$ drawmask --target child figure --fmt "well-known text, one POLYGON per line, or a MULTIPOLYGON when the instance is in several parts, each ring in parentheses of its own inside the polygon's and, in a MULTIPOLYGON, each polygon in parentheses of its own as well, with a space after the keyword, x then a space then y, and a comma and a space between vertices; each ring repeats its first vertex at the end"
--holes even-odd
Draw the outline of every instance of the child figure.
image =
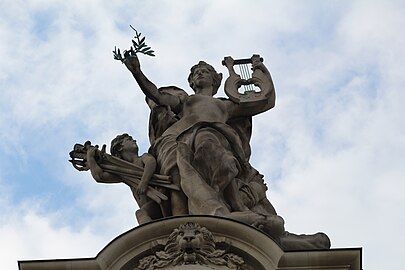
MULTIPOLYGON (((132 192, 135 199, 138 204, 140 209, 136 211, 136 217, 139 224, 142 224, 162 217, 160 206, 155 202, 146 196, 146 191, 150 180, 156 169, 156 161, 154 157, 147 153, 140 156, 138 154, 138 146, 135 140, 128 134, 125 133, 118 136, 111 141, 111 147, 110 149, 111 155, 143 168, 143 173, 140 181, 136 188, 132 186, 130 186, 132 192)), ((91 146, 87 153, 87 164, 94 179, 100 183, 118 183, 125 182, 120 175, 104 171, 96 161, 95 157, 97 149, 96 147, 91 146)))

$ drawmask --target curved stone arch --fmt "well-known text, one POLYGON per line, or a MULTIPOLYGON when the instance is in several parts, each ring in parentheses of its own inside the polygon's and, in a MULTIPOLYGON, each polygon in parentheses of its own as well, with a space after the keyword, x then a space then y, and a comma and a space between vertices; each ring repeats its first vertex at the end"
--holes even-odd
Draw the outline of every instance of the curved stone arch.
POLYGON ((242 257, 248 265, 258 270, 265 269, 276 269, 279 260, 283 254, 281 248, 269 237, 260 231, 252 227, 240 222, 225 218, 210 216, 186 216, 182 217, 173 217, 142 225, 127 232, 117 237, 104 248, 95 258, 102 267, 101 269, 133 270, 139 260, 144 257, 152 254, 154 248, 165 245, 168 237, 172 231, 187 222, 194 222, 208 229, 213 235, 217 243, 222 243, 228 246, 229 251, 242 257))
MULTIPOLYGON (((23 261, 18 262, 20 270, 100 270, 136 270, 141 259, 154 254, 167 244, 169 235, 178 227, 189 222, 197 223, 211 232, 220 249, 226 245, 227 252, 241 257, 244 262, 244 266, 238 269, 259 270, 270 270, 281 269, 286 270, 299 269, 328 269, 361 270, 361 248, 295 251, 284 251, 267 235, 255 228, 235 220, 214 216, 179 216, 155 221, 139 226, 120 235, 107 244, 94 258, 23 261)), ((231 269, 222 265, 203 265, 199 264, 187 265, 181 264, 154 269, 159 270, 206 270, 211 269, 224 270, 231 269)))

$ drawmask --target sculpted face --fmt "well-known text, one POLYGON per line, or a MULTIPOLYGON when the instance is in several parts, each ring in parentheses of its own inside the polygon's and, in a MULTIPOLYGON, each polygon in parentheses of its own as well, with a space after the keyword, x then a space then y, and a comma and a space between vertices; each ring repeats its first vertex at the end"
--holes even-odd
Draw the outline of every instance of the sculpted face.
POLYGON ((200 66, 195 69, 193 74, 192 77, 193 82, 195 87, 200 88, 213 86, 214 80, 212 75, 210 71, 207 66, 200 66))
POLYGON ((125 151, 138 152, 138 146, 135 140, 130 136, 126 136, 121 143, 122 147, 122 151, 125 151))
POLYGON ((195 91, 203 88, 212 87, 212 95, 216 94, 221 83, 222 78, 222 74, 216 72, 214 68, 210 65, 203 61, 201 61, 192 67, 189 74, 188 81, 191 88, 195 91))

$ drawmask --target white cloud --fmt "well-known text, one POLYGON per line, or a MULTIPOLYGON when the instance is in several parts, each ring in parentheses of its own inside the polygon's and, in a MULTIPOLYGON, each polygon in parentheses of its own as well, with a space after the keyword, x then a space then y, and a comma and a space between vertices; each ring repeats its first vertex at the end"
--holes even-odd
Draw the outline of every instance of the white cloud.
POLYGON ((1 252, 0 257, 2 268, 7 269, 17 269, 17 260, 38 259, 46 259, 80 257, 94 257, 101 248, 105 245, 105 241, 99 234, 89 231, 89 227, 84 227, 74 231, 68 226, 56 226, 52 223, 58 223, 60 219, 64 219, 64 213, 60 212, 50 214, 46 213, 40 213, 41 205, 34 201, 28 201, 21 205, 9 205, 7 201, 2 201, 1 212, 1 221, 0 231, 1 239, 0 248, 1 252))
POLYGON ((405 25, 403 17, 404 5, 400 2, 372 2, 312 1, 300 4, 294 2, 258 1, 250 3, 229 1, 176 2, 168 1, 133 3, 118 3, 86 1, 7 1, 0 4, 0 39, 5 42, 0 43, 0 89, 2 98, 0 102, 0 189, 3 196, 0 217, 2 268, 16 269, 16 259, 31 259, 93 256, 115 236, 134 225, 134 202, 127 187, 101 185, 94 182, 88 173, 77 173, 67 162, 67 155, 74 143, 89 140, 97 144, 107 143, 118 133, 129 132, 140 142, 141 151, 147 151, 147 120, 149 112, 142 94, 125 66, 111 58, 114 46, 126 49, 133 34, 129 23, 142 32, 156 52, 156 58, 141 57, 142 67, 149 78, 159 86, 176 85, 188 90, 187 78, 190 66, 201 59, 211 63, 226 77, 228 72, 219 64, 224 56, 248 57, 253 53, 260 53, 272 73, 277 93, 277 105, 273 110, 254 118, 253 148, 252 163, 265 174, 270 186, 269 197, 286 221, 287 229, 297 233, 311 233, 322 229, 329 234, 335 247, 364 246, 364 269, 399 268, 402 236, 397 234, 405 225, 405 218, 401 211, 405 206, 402 196, 404 171, 401 161, 405 149, 403 107, 405 81, 402 66, 405 61, 405 38, 400 34, 405 25), (38 186, 45 188, 39 195, 26 190, 38 190, 38 186), (41 164, 33 173, 31 164, 41 164), (51 208, 52 204, 63 205, 60 209, 51 208))

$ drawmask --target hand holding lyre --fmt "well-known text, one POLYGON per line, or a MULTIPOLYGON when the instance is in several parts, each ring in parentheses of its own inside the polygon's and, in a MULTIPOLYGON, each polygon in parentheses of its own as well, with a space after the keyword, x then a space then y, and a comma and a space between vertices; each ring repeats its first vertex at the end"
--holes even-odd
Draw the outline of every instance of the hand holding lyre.
POLYGON ((264 64, 263 61, 261 61, 259 56, 257 55, 255 55, 251 58, 252 62, 252 71, 254 72, 256 70, 260 70, 267 76, 271 79, 271 77, 270 73, 264 64))
POLYGON ((100 167, 97 163, 95 159, 96 153, 98 150, 98 148, 91 145, 87 151, 87 164, 94 179, 98 182, 102 181, 103 170, 100 167))
POLYGON ((256 57, 252 57, 252 70, 255 71, 257 69, 259 69, 263 71, 263 72, 267 71, 267 69, 262 61, 260 61, 260 58, 256 57))

